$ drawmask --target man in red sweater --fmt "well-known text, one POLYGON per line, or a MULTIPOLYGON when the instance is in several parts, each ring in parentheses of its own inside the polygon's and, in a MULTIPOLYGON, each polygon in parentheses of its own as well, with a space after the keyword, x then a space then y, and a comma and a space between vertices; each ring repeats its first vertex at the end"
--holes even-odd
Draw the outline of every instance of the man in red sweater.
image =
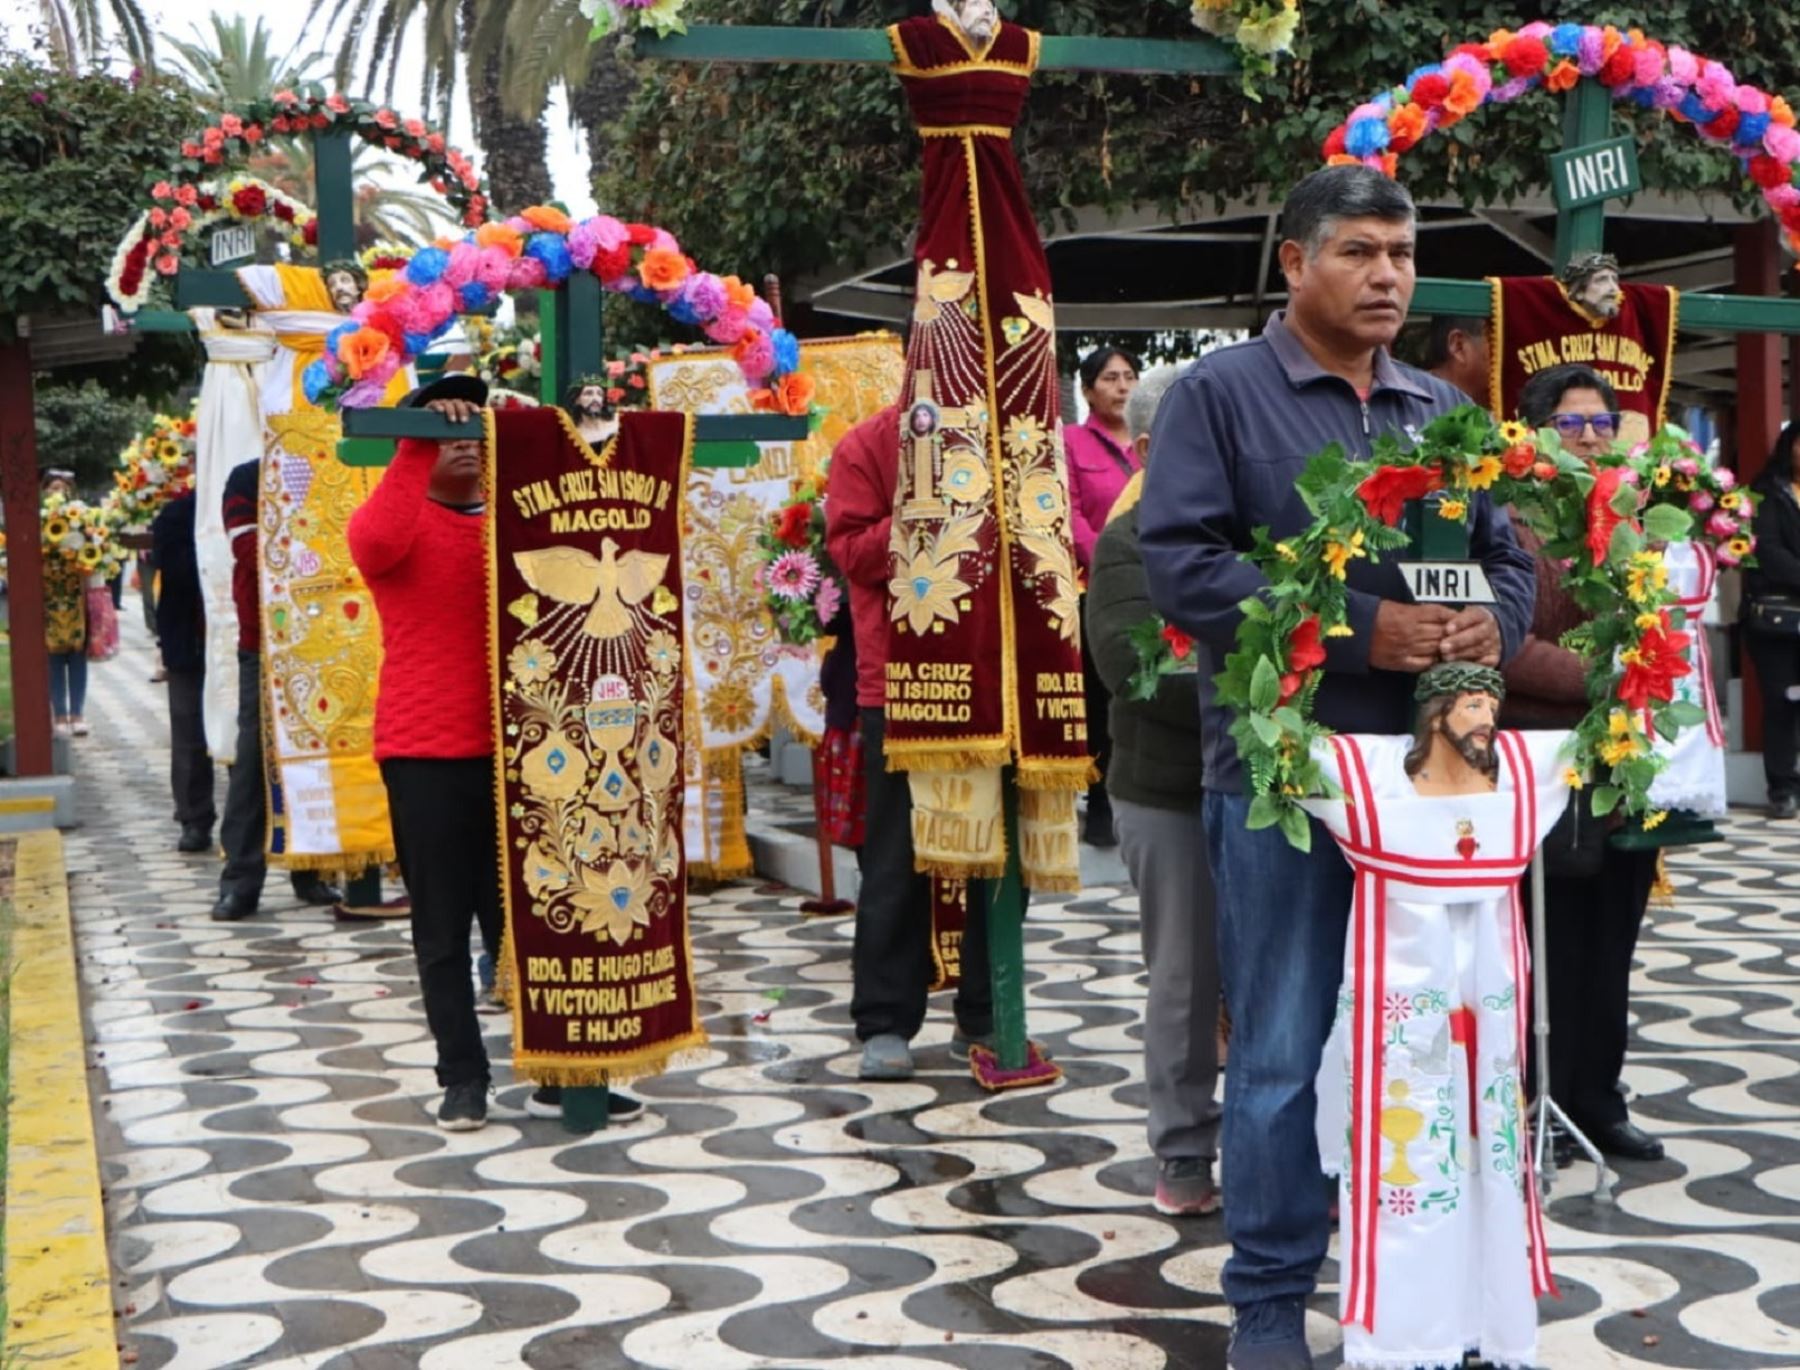
MULTIPOLYGON (((228 475, 223 495, 223 522, 232 551, 232 592, 238 627, 238 709, 236 757, 230 768, 219 838, 226 858, 212 919, 233 922, 256 913, 266 873, 266 797, 263 760, 261 642, 257 517, 260 462, 253 459, 237 465, 228 475)), ((291 871, 292 891, 302 902, 315 905, 337 904, 343 896, 314 871, 291 871)))
MULTIPOLYGON (((857 702, 860 710, 866 777, 865 841, 858 854, 861 886, 856 914, 851 1013, 858 1039, 865 1044, 859 1074, 867 1080, 902 1080, 914 1074, 909 1042, 923 1022, 933 970, 929 948, 931 909, 929 879, 914 870, 910 786, 906 774, 888 770, 884 754, 884 689, 890 627, 891 529, 900 447, 898 410, 891 405, 847 431, 833 450, 826 499, 828 552, 848 580, 857 660, 857 702)), ((970 881, 952 1053, 966 1059, 970 1041, 986 1042, 993 1031, 986 930, 986 881, 970 881)))
MULTIPOLYGON (((502 928, 484 536, 483 454, 480 440, 431 441, 401 440, 394 461, 348 526, 349 549, 370 590, 381 625, 383 652, 374 731, 374 753, 383 773, 401 871, 411 902, 411 929, 427 1019, 437 1050, 436 1078, 445 1091, 436 1120, 446 1130, 473 1130, 486 1124, 489 1065, 476 1013, 470 956, 471 924, 478 921, 486 946, 498 949, 502 928)), ((478 416, 488 394, 484 381, 455 372, 413 393, 406 406, 428 408, 458 423, 478 416)), ((561 1117, 561 1089, 541 1086, 525 1103, 532 1116, 561 1117)), ((607 1114, 616 1123, 638 1114, 642 1103, 614 1091, 607 1114)))

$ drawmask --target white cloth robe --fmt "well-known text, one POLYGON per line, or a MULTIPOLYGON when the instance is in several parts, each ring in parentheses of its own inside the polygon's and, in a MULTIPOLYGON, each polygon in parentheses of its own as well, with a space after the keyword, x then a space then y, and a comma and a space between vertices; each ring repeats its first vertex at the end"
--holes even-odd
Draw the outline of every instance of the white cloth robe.
POLYGON ((1664 555, 1670 585, 1686 615, 1686 629, 1693 640, 1686 654, 1692 670, 1675 682, 1676 698, 1704 709, 1707 721, 1681 731, 1672 744, 1658 737, 1655 749, 1667 759, 1667 766, 1654 778, 1647 797, 1657 808, 1690 810, 1706 817, 1721 817, 1727 812, 1724 726, 1717 700, 1705 624, 1716 596, 1718 568, 1710 549, 1694 542, 1669 543, 1664 555))
POLYGON ((214 761, 228 765, 234 762, 238 711, 237 618, 232 589, 233 556, 222 518, 222 493, 231 469, 245 461, 261 459, 264 449, 260 371, 276 352, 275 335, 257 325, 242 329, 218 327, 215 310, 202 308, 190 312, 207 355, 196 415, 196 545, 206 622, 204 725, 208 749, 214 761))
POLYGON ((1420 797, 1403 769, 1410 737, 1342 736, 1321 743, 1321 759, 1345 792, 1346 801, 1306 801, 1305 807, 1327 825, 1357 874, 1338 1013, 1317 1081, 1319 1146, 1325 1171, 1339 1176, 1341 1301, 1346 1366, 1394 1370, 1461 1365, 1468 1349, 1497 1367, 1535 1364, 1537 1295, 1552 1287, 1532 1167, 1523 1086, 1528 1031, 1529 965, 1518 887, 1539 844, 1569 799, 1559 755, 1570 737, 1566 732, 1500 732, 1498 789, 1472 796, 1420 797))

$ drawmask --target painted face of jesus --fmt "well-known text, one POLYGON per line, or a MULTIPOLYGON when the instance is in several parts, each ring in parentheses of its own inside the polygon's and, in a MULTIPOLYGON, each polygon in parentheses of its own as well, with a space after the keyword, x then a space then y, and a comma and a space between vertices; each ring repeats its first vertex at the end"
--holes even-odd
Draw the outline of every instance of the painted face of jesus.
POLYGON ((350 313, 362 299, 362 291, 356 277, 348 272, 338 271, 327 275, 324 282, 327 293, 335 309, 341 313, 350 313))
POLYGON ((576 414, 579 418, 592 419, 600 419, 607 416, 608 410, 605 388, 597 385, 583 386, 577 397, 576 404, 576 414))
POLYGON ((1461 694, 1440 724, 1444 736, 1470 766, 1485 771, 1493 767, 1493 741, 1496 725, 1497 703, 1493 696, 1482 692, 1461 694))
POLYGON ((1600 268, 1589 275, 1574 298, 1596 316, 1609 319, 1617 316, 1620 310, 1622 295, 1617 271, 1607 268, 1600 268))
POLYGON ((960 25, 968 36, 977 43, 985 43, 991 38, 999 22, 999 16, 992 0, 961 0, 957 8, 957 14, 960 25))

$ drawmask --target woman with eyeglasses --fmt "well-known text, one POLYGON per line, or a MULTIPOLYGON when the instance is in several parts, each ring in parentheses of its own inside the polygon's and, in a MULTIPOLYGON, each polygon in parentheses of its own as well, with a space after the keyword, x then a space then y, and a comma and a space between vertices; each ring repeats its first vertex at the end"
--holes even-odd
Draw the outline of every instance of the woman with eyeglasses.
MULTIPOLYGON (((1550 1094, 1574 1123, 1609 1157, 1648 1161, 1662 1158, 1663 1144, 1631 1122, 1618 1087, 1626 1048, 1630 968, 1638 933, 1655 880, 1656 853, 1616 849, 1606 839, 1607 823, 1576 802, 1545 844, 1545 944, 1536 951, 1547 958, 1552 1042, 1550 1094)), ((1520 651, 1503 669, 1507 691, 1501 718, 1502 727, 1558 729, 1574 727, 1588 710, 1585 670, 1577 654, 1559 645, 1563 635, 1587 619, 1560 584, 1562 569, 1527 527, 1515 521, 1517 541, 1536 559, 1538 585, 1531 631, 1520 651)), ((1583 365, 1562 365, 1538 373, 1520 390, 1520 418, 1534 429, 1553 428, 1568 452, 1591 460, 1609 449, 1620 431, 1619 405, 1612 385, 1598 372, 1583 365)))

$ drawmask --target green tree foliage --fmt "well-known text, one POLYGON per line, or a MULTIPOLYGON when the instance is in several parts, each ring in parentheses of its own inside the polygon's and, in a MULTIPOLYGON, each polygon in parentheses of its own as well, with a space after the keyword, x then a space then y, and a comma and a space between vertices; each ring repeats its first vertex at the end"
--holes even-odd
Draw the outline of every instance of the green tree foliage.
POLYGON ((111 487, 120 451, 150 422, 151 408, 139 399, 116 397, 91 378, 78 385, 55 383, 36 386, 34 410, 39 467, 63 467, 75 471, 77 487, 85 497, 98 497, 111 487))
MULTIPOLYGON (((715 65, 646 64, 639 87, 615 125, 596 197, 613 213, 663 224, 711 270, 799 274, 832 263, 855 264, 904 248, 917 214, 918 146, 896 79, 882 69, 715 65)), ((1043 73, 1036 78, 1016 144, 1035 208, 1047 231, 1071 227, 1078 208, 1149 205, 1192 217, 1265 188, 1276 194, 1318 164, 1322 138, 1358 103, 1454 46, 1526 20, 1642 23, 1642 10, 1551 1, 1523 8, 1497 3, 1303 0, 1303 28, 1296 52, 1251 101, 1234 80, 1043 73)), ((1405 155, 1401 178, 1419 195, 1453 194, 1472 204, 1507 203, 1544 178, 1546 158, 1560 143, 1559 100, 1541 93, 1509 107, 1485 111, 1405 155)), ((1800 87, 1800 14, 1752 0, 1668 0, 1654 8, 1649 35, 1725 62, 1742 78, 1791 95, 1800 87)), ((1001 0, 1007 17, 1051 33, 1194 37, 1185 3, 1125 4, 1102 0, 1001 0)), ((1734 161, 1664 115, 1632 114, 1647 186, 1673 191, 1726 189, 1750 201, 1734 161)), ((873 0, 693 0, 689 21, 870 27, 905 17, 873 0)))
POLYGON ((117 37, 131 61, 144 69, 153 66, 154 31, 137 0, 108 0, 104 7, 99 0, 37 0, 37 11, 45 32, 46 46, 53 62, 64 71, 75 71, 84 59, 91 65, 100 65, 112 38, 105 23, 108 13, 118 31, 117 37))
MULTIPOLYGON (((150 186, 171 172, 182 138, 201 125, 201 115, 184 87, 155 76, 135 83, 100 74, 79 75, 58 71, 29 58, 0 51, 0 225, 5 225, 6 251, 0 254, 0 340, 12 340, 21 316, 97 316, 105 299, 105 280, 118 239, 147 202, 150 186)), ((109 363, 105 373, 113 390, 165 394, 191 367, 192 343, 168 337, 144 340, 127 363, 109 363)))

